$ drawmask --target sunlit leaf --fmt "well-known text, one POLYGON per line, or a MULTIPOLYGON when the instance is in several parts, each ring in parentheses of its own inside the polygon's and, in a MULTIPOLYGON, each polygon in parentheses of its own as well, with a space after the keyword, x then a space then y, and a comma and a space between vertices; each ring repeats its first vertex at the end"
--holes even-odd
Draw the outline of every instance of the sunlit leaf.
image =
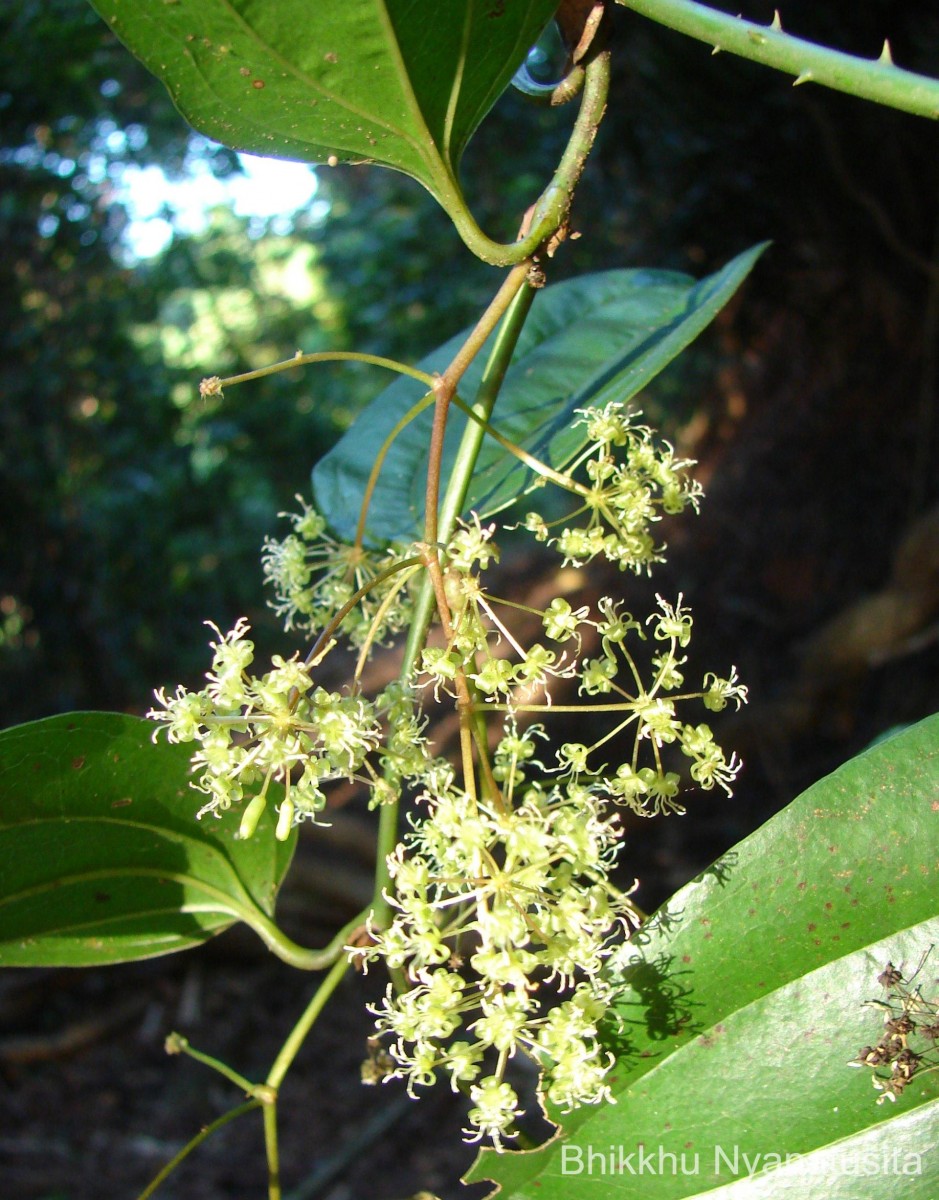
POLYGON ((926 956, 919 979, 925 995, 937 998, 939 918, 939 717, 934 717, 872 748, 813 787, 670 900, 624 951, 615 971, 623 990, 617 1007, 624 1024, 609 1040, 618 1057, 612 1081, 616 1104, 582 1109, 564 1120, 565 1135, 542 1150, 522 1155, 482 1155, 471 1176, 499 1181, 503 1200, 641 1200, 778 1200, 855 1200, 889 1200, 897 1196, 931 1200, 939 1193, 935 1132, 939 1111, 939 1072, 917 1074, 896 1104, 877 1105, 869 1071, 847 1067, 863 1046, 878 1041, 884 1015, 863 1005, 885 995, 876 979, 890 960, 911 978, 926 956), (590 1149, 614 1152, 615 1170, 581 1169, 590 1149))
POLYGON ((274 840, 272 820, 266 815, 252 840, 235 841, 238 817, 196 820, 199 796, 189 787, 189 748, 152 741, 153 723, 120 714, 78 713, 42 720, 0 732, 0 964, 10 966, 103 964, 152 957, 197 945, 241 919, 266 936, 278 888, 290 862, 296 837, 283 844, 274 840))
MULTIPOLYGON (((669 364, 713 319, 742 283, 765 247, 760 245, 742 254, 713 275, 699 282, 684 274, 658 270, 617 270, 583 276, 545 288, 536 296, 501 391, 492 422, 499 432, 551 467, 566 461, 584 442, 584 428, 574 425, 575 409, 615 400, 627 402, 669 364)), ((384 390, 312 472, 315 502, 339 537, 351 540, 355 533, 363 488, 386 436, 420 396, 420 386, 401 378, 384 390)), ((421 530, 431 414, 429 409, 400 433, 388 455, 368 515, 367 532, 372 541, 412 540, 421 530)), ((532 480, 531 471, 496 442, 485 439, 465 507, 485 516, 507 507, 532 480)), ((426 357, 419 366, 428 373, 445 369, 465 339, 465 331, 426 357)), ((445 481, 466 423, 465 415, 452 411, 442 467, 445 481)), ((460 394, 470 402, 479 383, 487 352, 482 351, 461 381, 460 394)))
POLYGON ((117 35, 167 87, 180 111, 197 130, 235 149, 309 162, 372 161, 404 171, 424 184, 448 211, 457 203, 456 170, 467 141, 513 75, 556 7, 556 0, 445 0, 430 4, 422 0, 92 0, 96 9, 117 35))

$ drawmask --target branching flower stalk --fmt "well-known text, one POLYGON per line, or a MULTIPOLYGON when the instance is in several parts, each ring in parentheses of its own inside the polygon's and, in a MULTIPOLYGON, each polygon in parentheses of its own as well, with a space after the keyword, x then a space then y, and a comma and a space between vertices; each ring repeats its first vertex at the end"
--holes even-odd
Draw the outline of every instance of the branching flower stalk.
MULTIPOLYGON (((494 404, 535 292, 528 257, 510 273, 450 367, 438 379, 367 355, 365 359, 412 375, 431 387, 387 438, 366 489, 353 544, 336 541, 321 514, 303 500, 285 539, 265 541, 262 562, 284 625, 315 639, 307 656, 274 657, 269 670, 257 674, 246 620, 217 635, 205 688, 158 693, 152 716, 172 741, 193 743, 193 786, 204 796, 199 817, 240 810, 238 837, 253 837, 265 806, 276 803, 279 839, 303 822, 322 820, 331 782, 357 783, 381 813, 375 898, 363 927, 333 946, 333 964, 273 1065, 262 1094, 272 1200, 278 1198, 276 1092, 309 1029, 349 965, 384 965, 391 981, 375 1009, 376 1040, 389 1048, 372 1059, 369 1077, 403 1077, 412 1095, 442 1075, 471 1098, 466 1136, 501 1148, 515 1136, 521 1101, 508 1073, 513 1057, 526 1054, 541 1070, 545 1098, 564 1110, 612 1099, 607 1077, 612 1061, 599 1032, 615 997, 604 964, 641 916, 615 879, 623 848, 622 809, 645 814, 685 811, 679 795, 690 787, 730 789, 740 764, 724 755, 707 724, 684 714, 695 703, 713 711, 746 698, 735 674, 706 676, 698 689, 683 686, 692 619, 681 598, 638 621, 610 596, 600 600, 595 615, 558 595, 542 610, 499 599, 486 580, 499 558, 496 526, 465 510, 466 497, 494 404), (423 537, 411 545, 366 546, 367 515, 385 451, 400 431, 433 397, 423 537), (462 375, 499 325, 479 393, 466 408, 471 416, 441 501, 444 433, 462 375), (363 689, 364 665, 377 646, 393 643, 408 630, 400 679, 372 697, 363 689), (455 701, 460 727, 460 759, 452 764, 431 743, 424 707, 432 694, 435 706, 455 701), (323 663, 341 638, 359 649, 356 671, 345 688, 322 683, 323 663), (590 744, 560 739, 551 726, 579 711, 606 723, 590 744), (407 798, 416 807, 401 838, 398 807, 407 798), (624 735, 632 739, 624 762, 607 763, 624 735), (541 624, 534 641, 515 619, 541 624), (436 613, 443 644, 428 636, 436 613), (652 641, 644 662, 637 646, 652 641)), ((633 573, 648 572, 665 554, 652 529, 666 515, 697 508, 700 492, 682 459, 618 402, 577 413, 583 445, 567 462, 539 473, 574 500, 561 520, 530 511, 521 528, 578 566, 599 556, 633 573)), ((550 235, 557 235, 596 125, 587 123, 564 157, 570 183, 550 235)), ((604 51, 587 68, 587 105, 602 106, 607 65, 604 51)), ((205 383, 206 395, 255 375, 205 383)), ((302 356, 273 370, 334 356, 302 356)))
MULTIPOLYGON (((529 1055, 543 1072, 546 1097, 565 1109, 610 1098, 605 1078, 612 1060, 600 1047, 599 1025, 614 999, 603 964, 638 918, 631 899, 611 881, 622 851, 621 808, 644 815, 684 812, 683 792, 692 787, 730 789, 740 764, 724 754, 705 721, 683 715, 694 703, 714 712, 746 698, 733 670, 724 678, 708 673, 696 689, 684 685, 693 618, 680 597, 638 621, 612 596, 601 599, 594 614, 558 595, 543 610, 500 600, 485 579, 498 562, 497 527, 472 515, 434 546, 394 547, 368 558, 369 580, 356 586, 364 554, 335 542, 311 506, 303 502, 283 543, 267 542, 263 561, 287 626, 323 629, 307 660, 274 658, 271 670, 256 677, 246 622, 213 642, 213 665, 202 692, 160 693, 153 716, 166 725, 170 739, 199 743, 193 759, 205 814, 241 805, 240 835, 251 836, 274 781, 283 784, 277 834, 323 813, 330 780, 354 780, 388 813, 408 794, 418 803, 409 831, 384 856, 382 896, 367 921, 367 937, 350 940, 347 953, 365 967, 382 961, 395 981, 375 1010, 377 1036, 389 1040, 388 1074, 405 1078, 412 1094, 442 1074, 471 1097, 467 1137, 501 1146, 514 1136, 520 1100, 506 1072, 515 1054, 529 1055), (345 693, 317 685, 316 674, 339 635, 360 644, 360 666, 372 649, 407 623, 411 581, 423 576, 435 599, 444 643, 422 645, 401 680, 372 699, 362 693, 360 668, 345 693), (449 695, 462 713, 461 760, 456 766, 437 754, 428 739, 420 697, 429 688, 437 703, 449 695), (551 759, 538 751, 558 719, 563 730, 575 712, 604 723, 590 744, 557 738, 551 759), (614 766, 605 761, 628 732, 630 751, 614 766), (542 629, 534 639, 517 628, 517 614, 542 629), (488 724, 499 722, 498 745, 489 750, 488 724), (565 699, 575 689, 583 703, 565 699)), ((700 492, 683 461, 619 403, 580 412, 585 444, 559 473, 559 484, 576 500, 559 533, 532 511, 523 527, 570 563, 601 556, 622 569, 648 572, 665 550, 652 531, 666 514, 697 508, 700 492)))

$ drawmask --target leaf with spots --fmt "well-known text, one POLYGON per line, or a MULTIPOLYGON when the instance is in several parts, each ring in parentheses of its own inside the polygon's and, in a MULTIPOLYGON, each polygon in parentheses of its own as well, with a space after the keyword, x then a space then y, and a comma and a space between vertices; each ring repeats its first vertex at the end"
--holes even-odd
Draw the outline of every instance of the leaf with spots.
POLYGON ((523 1155, 481 1155, 470 1178, 497 1180, 502 1200, 689 1200, 706 1195, 709 1200, 882 1200, 933 1200, 939 1193, 935 1132, 939 1118, 939 1071, 919 1071, 895 1104, 877 1105, 869 1069, 849 1070, 850 1061, 882 1035, 884 1014, 864 1003, 885 998, 877 977, 891 961, 910 978, 927 955, 917 982, 933 1000, 939 997, 939 718, 935 716, 867 750, 810 789, 673 897, 621 951, 614 971, 621 1027, 608 1031, 608 1045, 616 1057, 611 1086, 617 1102, 561 1116, 565 1135, 539 1151, 523 1155), (602 1152, 588 1171, 589 1150, 602 1152))
POLYGON ((557 0, 442 0, 264 0, 92 0, 96 9, 117 35, 166 86, 180 111, 197 130, 235 149, 307 162, 375 162, 403 171, 421 182, 451 214, 464 208, 456 173, 465 146, 553 14, 557 0))
POLYGON ((189 787, 189 749, 185 746, 153 742, 151 722, 120 714, 75 713, 39 721, 0 732, 0 966, 86 966, 149 958, 197 945, 242 919, 268 942, 279 936, 272 923, 275 896, 293 855, 295 835, 286 844, 275 840, 272 819, 266 814, 252 840, 235 841, 238 817, 196 820, 199 797, 189 787))

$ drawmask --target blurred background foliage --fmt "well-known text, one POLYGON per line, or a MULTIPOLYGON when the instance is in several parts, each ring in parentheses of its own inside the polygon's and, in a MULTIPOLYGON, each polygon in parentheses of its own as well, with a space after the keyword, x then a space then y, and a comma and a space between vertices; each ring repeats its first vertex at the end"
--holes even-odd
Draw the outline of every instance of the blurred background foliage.
MULTIPOLYGON (((194 233, 165 208, 174 235, 159 254, 134 256, 124 180, 131 168, 156 167, 172 181, 201 170, 228 179, 241 170, 236 156, 191 135, 160 86, 126 53, 82 0, 20 0, 0 17, 0 713, 3 724, 73 708, 144 709, 155 684, 197 679, 205 668, 205 618, 224 626, 246 614, 269 649, 277 635, 261 594, 258 548, 296 492, 307 491, 309 469, 386 379, 359 367, 285 372, 203 401, 197 383, 308 351, 352 348, 414 360, 474 318, 498 281, 496 273, 471 258, 427 195, 406 177, 368 168, 318 169, 316 198, 303 210, 264 220, 217 206, 194 233)), ((574 210, 583 238, 562 248, 549 276, 613 266, 661 266, 704 273, 759 239, 775 242, 741 300, 649 396, 646 407, 701 462, 710 493, 703 518, 679 545, 671 573, 763 700, 795 710, 802 704, 802 645, 852 601, 883 586, 903 532, 937 502, 936 344, 939 327, 939 163, 935 125, 815 89, 792 89, 785 77, 708 50, 617 8, 613 19, 617 63, 610 109, 574 210)), ((488 232, 508 239, 562 151, 573 113, 539 108, 510 90, 469 148, 464 173, 475 212, 488 232)), ((872 57, 887 34, 901 65, 939 75, 939 15, 930 2, 780 0, 784 28, 872 57)), ((868 699, 832 733, 837 744, 936 705, 931 683, 909 704, 893 684, 874 712, 868 699)), ((768 22, 773 5, 751 0, 743 15, 768 22)))

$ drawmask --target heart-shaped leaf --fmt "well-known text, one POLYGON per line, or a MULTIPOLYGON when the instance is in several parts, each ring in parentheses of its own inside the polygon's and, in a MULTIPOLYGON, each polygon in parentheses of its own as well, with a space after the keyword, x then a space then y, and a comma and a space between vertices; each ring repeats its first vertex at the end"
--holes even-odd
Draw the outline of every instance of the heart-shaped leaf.
MULTIPOLYGON (((761 244, 740 255, 715 274, 699 282, 681 273, 657 270, 617 270, 584 276, 544 288, 535 298, 499 395, 493 422, 499 432, 551 467, 567 461, 584 443, 584 428, 573 423, 576 408, 633 398, 709 324, 741 284, 766 246, 761 244)), ((315 503, 340 539, 353 540, 363 489, 386 437, 420 396, 420 387, 406 377, 393 382, 367 407, 347 433, 316 465, 312 474, 315 503)), ((387 456, 369 511, 367 533, 372 541, 412 541, 422 528, 428 447, 432 414, 429 408, 400 432, 387 456)), ((532 479, 530 470, 495 441, 485 439, 465 507, 487 516, 510 505, 532 479)), ((443 461, 443 479, 448 475, 468 418, 451 410, 443 461)), ((428 373, 444 370, 467 337, 465 331, 426 357, 419 366, 428 373)), ((479 354, 461 381, 461 396, 471 400, 480 382, 488 348, 479 354)))
POLYGON ((372 161, 401 170, 423 183, 449 213, 463 209, 456 170, 468 140, 513 75, 556 8, 556 0, 440 0, 217 0, 92 0, 96 9, 117 35, 167 87, 179 110, 197 130, 235 149, 308 162, 372 161))
POLYGON ((504 1200, 565 1200, 601 1196, 608 1200, 776 1200, 779 1196, 802 1200, 886 1200, 899 1195, 930 1200, 939 1193, 935 1132, 939 1118, 939 1071, 919 1070, 895 1104, 877 1105, 868 1069, 850 1071, 848 1063, 883 1034, 884 1013, 864 1006, 886 995, 877 978, 891 961, 933 1002, 939 1000, 939 915, 939 716, 875 746, 820 782, 671 899, 644 930, 625 946, 615 968, 623 989, 618 1009, 624 1025, 610 1040, 618 1056, 612 1087, 617 1102, 572 1113, 559 1140, 531 1154, 482 1155, 471 1177, 497 1180, 504 1200))
POLYGON ((268 941, 276 934, 271 920, 275 898, 295 847, 295 835, 283 844, 275 839, 272 819, 266 814, 251 840, 236 841, 237 818, 196 820, 198 798, 189 786, 189 751, 186 746, 152 742, 153 723, 120 714, 78 712, 3 730, 0 740, 0 964, 10 966, 60 965, 85 966, 153 957, 198 945, 241 919, 268 941))

